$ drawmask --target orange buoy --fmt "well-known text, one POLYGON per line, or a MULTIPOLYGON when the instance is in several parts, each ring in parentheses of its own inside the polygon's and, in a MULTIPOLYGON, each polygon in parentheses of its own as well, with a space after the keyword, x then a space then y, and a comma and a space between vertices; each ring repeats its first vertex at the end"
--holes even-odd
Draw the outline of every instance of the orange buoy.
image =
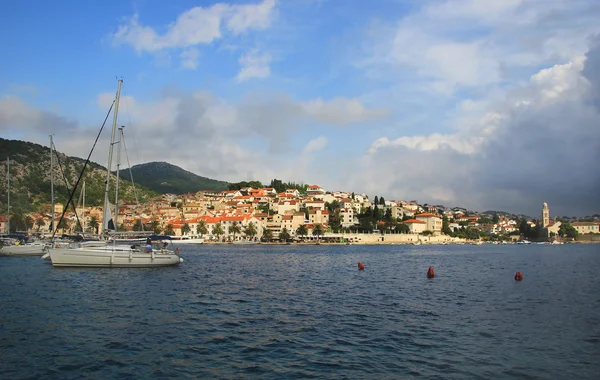
POLYGON ((360 262, 358 264, 358 269, 360 270, 364 270, 365 268, 364 264, 360 262))
POLYGON ((523 280, 523 274, 520 272, 516 272, 515 277, 514 275, 514 279, 517 281, 519 281, 523 280))
POLYGON ((430 266, 428 269, 427 274, 427 278, 434 278, 434 276, 435 276, 433 267, 430 266))

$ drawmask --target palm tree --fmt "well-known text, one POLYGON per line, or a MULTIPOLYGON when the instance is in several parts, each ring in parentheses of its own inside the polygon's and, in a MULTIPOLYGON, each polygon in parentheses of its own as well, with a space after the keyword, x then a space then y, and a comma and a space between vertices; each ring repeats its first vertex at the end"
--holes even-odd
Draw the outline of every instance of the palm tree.
POLYGON ((262 241, 269 242, 273 239, 273 234, 270 230, 266 230, 263 234, 263 235, 261 239, 262 241))
POLYGON ((308 235, 308 231, 306 226, 305 225, 301 225, 297 230, 297 234, 303 237, 308 235))
POLYGON ((98 234, 98 230, 99 224, 96 216, 92 216, 90 219, 88 226, 88 227, 93 229, 94 233, 98 234))
POLYGON ((158 235, 160 233, 161 229, 158 220, 152 220, 149 225, 149 230, 152 230, 154 234, 158 235))
POLYGON ((186 235, 192 230, 187 222, 182 226, 181 231, 182 235, 186 235))
POLYGON ((44 225, 45 224, 43 219, 42 218, 38 218, 35 222, 35 224, 37 228, 38 232, 44 225))
POLYGON ((256 229, 253 223, 251 221, 246 228, 244 232, 247 236, 254 237, 257 233, 256 229))
POLYGON ((233 234, 233 239, 235 242, 235 238, 236 234, 241 232, 241 229, 239 224, 238 223, 234 221, 231 226, 230 225, 228 230, 230 234, 233 234))
POLYGON ((317 242, 319 239, 319 238, 323 233, 323 229, 321 224, 316 224, 313 229, 312 234, 317 237, 317 242))
POLYGON ((203 235, 208 233, 208 231, 205 220, 200 220, 196 228, 196 231, 199 235, 200 233, 203 238, 203 235))
POLYGON ((280 240, 285 241, 287 242, 290 238, 290 235, 287 229, 287 228, 284 227, 280 233, 279 236, 280 240))
POLYGON ((216 224, 215 224, 214 228, 213 226, 212 234, 217 236, 217 240, 219 239, 220 235, 223 235, 224 233, 221 223, 220 222, 216 224))
POLYGON ((67 230, 68 230, 70 226, 70 222, 65 218, 63 218, 60 222, 57 227, 57 229, 62 229, 64 233, 66 229, 67 230))
POLYGON ((164 231, 164 234, 167 235, 175 235, 174 229, 172 224, 168 224, 164 231))

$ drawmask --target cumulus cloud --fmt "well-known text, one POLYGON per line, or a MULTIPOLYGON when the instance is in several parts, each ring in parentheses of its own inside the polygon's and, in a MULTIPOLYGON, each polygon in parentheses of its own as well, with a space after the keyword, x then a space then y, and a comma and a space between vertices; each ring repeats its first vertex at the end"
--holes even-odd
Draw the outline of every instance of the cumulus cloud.
POLYGON ((164 33, 158 32, 155 28, 141 24, 139 15, 135 14, 122 25, 118 29, 112 36, 112 42, 118 45, 129 45, 139 53, 146 52, 156 52, 174 49, 183 49, 182 66, 189 68, 196 65, 197 53, 190 47, 209 44, 224 37, 224 32, 229 32, 235 36, 251 30, 262 30, 269 27, 274 16, 276 0, 264 0, 255 4, 234 5, 225 3, 218 3, 208 7, 196 6, 180 14, 174 22, 168 25, 164 33))
POLYGON ((542 202, 549 202, 560 215, 580 214, 600 209, 600 198, 597 193, 600 183, 600 176, 591 163, 600 161, 600 116, 598 108, 591 106, 589 99, 597 89, 599 60, 596 47, 588 53, 587 60, 583 57, 576 57, 570 62, 541 70, 530 78, 529 82, 508 92, 502 101, 493 102, 483 109, 476 108, 480 115, 479 123, 464 126, 454 134, 446 135, 435 134, 391 139, 383 137, 374 142, 362 160, 364 173, 369 166, 382 165, 381 170, 371 172, 369 180, 382 192, 446 204, 461 205, 481 210, 493 208, 538 215, 542 202))
POLYGON ((255 49, 239 57, 239 61, 241 69, 236 78, 237 82, 243 82, 252 78, 261 79, 267 78, 271 73, 270 69, 271 55, 267 53, 261 53, 255 49))
POLYGON ((518 81, 523 68, 536 69, 540 67, 566 61, 579 54, 583 54, 587 49, 589 35, 600 32, 600 25, 597 21, 600 11, 593 0, 572 1, 560 0, 550 2, 514 0, 445 0, 429 2, 415 12, 399 20, 397 27, 382 28, 382 33, 374 33, 373 38, 367 46, 370 58, 361 63, 379 73, 384 66, 386 73, 391 68, 396 71, 396 75, 406 75, 407 70, 416 75, 420 79, 417 84, 446 95, 464 88, 472 88, 518 81))
POLYGON ((34 131, 46 131, 52 128, 59 128, 68 131, 72 130, 76 128, 76 123, 49 111, 41 110, 31 106, 17 96, 8 96, 0 99, 0 131, 13 131, 16 129, 22 129, 34 131))

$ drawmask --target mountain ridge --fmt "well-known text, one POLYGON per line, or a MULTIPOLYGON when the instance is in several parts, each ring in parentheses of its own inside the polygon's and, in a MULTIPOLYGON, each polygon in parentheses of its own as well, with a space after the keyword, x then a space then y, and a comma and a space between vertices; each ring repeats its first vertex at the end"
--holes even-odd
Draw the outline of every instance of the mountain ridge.
POLYGON ((201 176, 164 161, 153 161, 146 163, 134 165, 129 169, 127 168, 121 170, 121 176, 130 179, 130 170, 133 175, 133 179, 136 184, 140 184, 160 193, 184 194, 204 190, 213 190, 218 191, 225 190, 230 183, 201 176))

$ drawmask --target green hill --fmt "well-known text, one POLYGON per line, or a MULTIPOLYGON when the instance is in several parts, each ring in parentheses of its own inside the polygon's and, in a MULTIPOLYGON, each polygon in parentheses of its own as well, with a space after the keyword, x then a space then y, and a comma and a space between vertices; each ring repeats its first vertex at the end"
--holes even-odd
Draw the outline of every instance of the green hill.
MULTIPOLYGON (((134 182, 160 193, 182 194, 200 191, 201 190, 214 190, 219 191, 227 189, 229 183, 200 176, 185 170, 177 166, 164 162, 152 162, 144 164, 136 165, 131 167, 134 182)), ((122 169, 119 174, 124 178, 130 179, 128 169, 122 169)))

